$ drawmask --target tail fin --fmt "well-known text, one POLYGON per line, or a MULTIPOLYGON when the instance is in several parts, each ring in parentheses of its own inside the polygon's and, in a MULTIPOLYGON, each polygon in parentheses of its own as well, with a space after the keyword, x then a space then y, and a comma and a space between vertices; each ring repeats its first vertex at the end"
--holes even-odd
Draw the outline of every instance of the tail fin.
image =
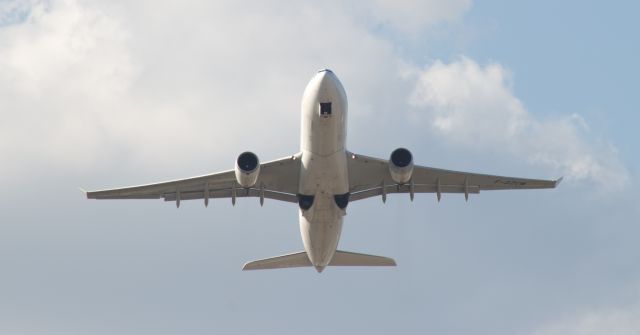
MULTIPOLYGON (((305 251, 268 258, 249 262, 244 265, 243 270, 276 269, 280 268, 303 267, 311 267, 312 265, 306 253, 305 251)), ((328 265, 331 266, 397 266, 394 260, 386 257, 363 254, 336 250, 335 254, 328 265)))

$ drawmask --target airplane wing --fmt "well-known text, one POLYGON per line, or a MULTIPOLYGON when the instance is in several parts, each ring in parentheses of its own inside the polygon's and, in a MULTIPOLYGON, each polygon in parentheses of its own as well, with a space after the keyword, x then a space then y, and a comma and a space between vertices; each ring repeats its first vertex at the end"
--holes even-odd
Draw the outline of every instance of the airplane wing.
POLYGON ((166 201, 175 201, 178 207, 181 200, 203 199, 207 206, 209 198, 231 198, 234 205, 236 197, 260 197, 262 202, 264 198, 297 203, 298 201, 296 195, 298 191, 300 164, 300 153, 291 156, 260 164, 260 172, 256 184, 250 188, 244 188, 238 185, 234 170, 226 171, 202 176, 170 181, 137 186, 86 192, 87 199, 158 199, 162 198, 166 201))
POLYGON ((554 180, 543 180, 519 178, 462 172, 419 166, 414 166, 412 177, 409 183, 399 184, 392 180, 387 160, 350 153, 348 153, 348 163, 350 186, 350 202, 376 196, 382 196, 384 201, 389 193, 410 193, 413 200, 413 193, 436 193, 439 201, 442 193, 463 193, 467 199, 470 193, 478 193, 482 190, 533 189, 555 188, 562 179, 554 180))

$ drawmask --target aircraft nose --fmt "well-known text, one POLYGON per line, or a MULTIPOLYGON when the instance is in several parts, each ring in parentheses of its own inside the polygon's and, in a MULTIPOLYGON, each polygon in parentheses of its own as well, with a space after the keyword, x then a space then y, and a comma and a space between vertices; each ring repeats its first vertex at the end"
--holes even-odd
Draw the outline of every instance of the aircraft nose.
POLYGON ((316 271, 319 273, 320 273, 324 270, 325 266, 315 266, 316 271))
POLYGON ((321 83, 321 86, 324 86, 328 84, 331 85, 335 85, 337 78, 333 72, 334 71, 332 71, 328 69, 321 69, 323 70, 319 70, 316 76, 318 77, 321 83))

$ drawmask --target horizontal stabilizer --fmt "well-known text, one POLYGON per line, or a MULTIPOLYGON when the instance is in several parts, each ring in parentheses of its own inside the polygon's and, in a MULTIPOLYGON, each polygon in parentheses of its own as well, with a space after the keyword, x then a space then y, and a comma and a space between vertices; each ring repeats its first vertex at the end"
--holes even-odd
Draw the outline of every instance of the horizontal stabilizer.
MULTIPOLYGON (((312 265, 306 253, 307 252, 300 252, 263 259, 249 262, 244 265, 243 270, 277 269, 280 268, 305 267, 311 267, 312 265)), ((336 250, 332 259, 328 265, 331 266, 396 266, 395 262, 392 258, 336 250)))
POLYGON ((305 251, 284 255, 249 262, 244 265, 243 270, 275 269, 280 268, 303 267, 308 267, 312 266, 312 265, 305 251))
POLYGON ((394 260, 390 258, 379 256, 357 253, 337 250, 329 264, 329 266, 397 266, 394 260))

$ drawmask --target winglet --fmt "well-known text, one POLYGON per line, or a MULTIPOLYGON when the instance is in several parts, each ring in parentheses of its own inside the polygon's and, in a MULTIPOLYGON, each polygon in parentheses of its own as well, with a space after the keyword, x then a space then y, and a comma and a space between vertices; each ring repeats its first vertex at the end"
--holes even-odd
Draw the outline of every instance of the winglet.
POLYGON ((82 192, 83 192, 83 193, 88 199, 88 193, 87 191, 80 187, 77 188, 82 192))
POLYGON ((557 179, 554 184, 554 188, 558 186, 562 181, 564 177, 561 177, 557 179))

